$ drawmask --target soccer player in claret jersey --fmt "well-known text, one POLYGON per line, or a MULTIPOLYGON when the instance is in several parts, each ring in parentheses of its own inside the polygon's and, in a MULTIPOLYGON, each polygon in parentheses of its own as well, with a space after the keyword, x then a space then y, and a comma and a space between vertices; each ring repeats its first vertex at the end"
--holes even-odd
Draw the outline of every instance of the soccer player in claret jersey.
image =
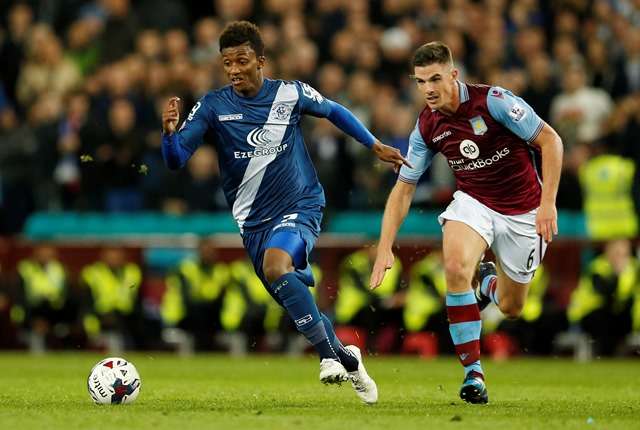
POLYGON ((556 132, 538 116, 525 101, 503 88, 459 82, 449 48, 441 42, 430 42, 418 48, 413 57, 414 77, 419 91, 426 99, 426 104, 411 135, 407 158, 413 167, 401 166, 398 180, 387 201, 370 287, 375 288, 382 282, 385 272, 393 263, 392 246, 397 232, 409 209, 418 179, 428 167, 433 156, 439 152, 445 156, 456 178, 457 186, 454 199, 438 219, 443 229, 443 254, 447 287, 446 303, 451 336, 465 375, 459 397, 470 403, 488 403, 488 396, 480 360, 481 309, 493 301, 507 317, 517 317, 521 312, 531 279, 557 229, 557 214, 555 203, 562 162, 562 143, 556 132), (479 263, 489 246, 497 258, 497 267, 492 263, 479 263))
POLYGON ((336 337, 331 322, 318 309, 308 287, 315 285, 307 259, 319 234, 322 211, 325 204, 324 193, 303 141, 300 124, 303 114, 327 118, 339 128, 373 151, 379 159, 399 166, 407 163, 398 150, 380 143, 351 112, 339 104, 325 98, 309 85, 296 81, 264 79, 262 70, 265 63, 263 42, 257 26, 244 20, 228 24, 219 39, 223 68, 231 84, 207 94, 197 102, 178 130, 179 114, 178 99, 174 97, 168 101, 162 115, 163 132, 162 149, 167 166, 173 170, 182 167, 202 142, 205 135, 210 136, 218 153, 224 193, 239 227, 244 245, 254 265, 256 272, 274 299, 284 307, 298 329, 316 349, 320 357, 320 380, 325 383, 337 383, 350 380, 358 396, 366 403, 376 403, 378 396, 376 384, 366 373, 358 347, 342 345, 336 337))

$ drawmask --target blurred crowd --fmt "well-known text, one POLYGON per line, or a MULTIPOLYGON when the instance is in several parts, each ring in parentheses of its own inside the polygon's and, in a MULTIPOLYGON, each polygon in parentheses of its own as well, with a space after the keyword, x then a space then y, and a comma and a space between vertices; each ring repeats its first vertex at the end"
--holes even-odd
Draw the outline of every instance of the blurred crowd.
MULTIPOLYGON (((34 245, 29 255, 18 261, 16 273, 5 273, 0 279, 0 348, 26 348, 35 353, 51 349, 103 348, 114 353, 127 349, 173 350, 185 354, 201 351, 226 351, 237 355, 255 351, 300 354, 309 346, 283 310, 269 294, 246 258, 228 259, 212 239, 203 239, 194 251, 160 271, 137 261, 124 248, 108 246, 96 251, 95 260, 75 269, 64 263, 61 249, 46 243, 34 245)), ((634 257, 630 240, 609 241, 584 269, 567 303, 561 303, 550 287, 552 275, 542 265, 535 273, 521 317, 507 320, 493 305, 483 311, 483 353, 498 359, 524 353, 540 355, 573 353, 581 360, 596 356, 636 355, 640 349, 640 261, 634 257)), ((316 286, 310 289, 326 315, 334 320, 336 332, 344 344, 354 344, 371 353, 397 353, 416 354, 426 358, 453 352, 445 307, 446 285, 441 252, 420 253, 410 260, 397 258, 380 287, 372 291, 368 287, 375 254, 375 247, 365 247, 342 255, 335 268, 312 264, 316 286), (325 283, 323 270, 336 270, 337 277, 325 283)))
MULTIPOLYGON (((260 26, 267 50, 266 77, 304 80, 330 98, 346 105, 383 141, 406 151, 408 136, 424 104, 409 76, 412 50, 429 40, 442 40, 451 47, 463 81, 500 85, 525 98, 541 117, 558 129, 565 145, 565 168, 558 198, 558 207, 581 210, 590 196, 597 198, 602 176, 624 170, 616 185, 625 214, 637 224, 633 201, 640 176, 634 167, 640 156, 637 143, 640 133, 640 0, 376 0, 216 0, 189 2, 174 0, 11 0, 0 3, 0 233, 19 233, 27 216, 34 211, 74 210, 117 211, 157 210, 173 213, 225 210, 215 151, 206 145, 197 152, 184 171, 173 173, 164 168, 160 152, 160 107, 168 96, 181 96, 183 114, 208 90, 227 84, 219 62, 218 36, 227 21, 247 18, 260 26), (589 173, 584 168, 591 159, 609 155, 589 173)), ((374 164, 369 154, 325 121, 309 119, 305 124, 306 141, 326 191, 330 210, 380 209, 394 176, 389 169, 374 164)), ((438 159, 419 184, 415 205, 437 208, 447 203, 455 185, 446 164, 438 159)))

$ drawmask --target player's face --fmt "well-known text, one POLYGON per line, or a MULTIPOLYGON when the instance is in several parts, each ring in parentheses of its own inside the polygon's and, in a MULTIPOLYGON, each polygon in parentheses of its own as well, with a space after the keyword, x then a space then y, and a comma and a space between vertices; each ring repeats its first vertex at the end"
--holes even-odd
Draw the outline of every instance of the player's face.
POLYGON ((414 78, 418 86, 419 91, 424 95, 427 104, 431 109, 438 110, 451 104, 455 97, 456 80, 459 72, 449 64, 434 63, 426 66, 414 66, 414 78))
POLYGON ((222 50, 222 59, 224 70, 228 77, 235 91, 246 96, 253 96, 258 92, 262 84, 262 75, 261 70, 264 65, 265 59, 263 56, 257 56, 255 52, 247 42, 245 44, 233 47, 229 47, 222 50))

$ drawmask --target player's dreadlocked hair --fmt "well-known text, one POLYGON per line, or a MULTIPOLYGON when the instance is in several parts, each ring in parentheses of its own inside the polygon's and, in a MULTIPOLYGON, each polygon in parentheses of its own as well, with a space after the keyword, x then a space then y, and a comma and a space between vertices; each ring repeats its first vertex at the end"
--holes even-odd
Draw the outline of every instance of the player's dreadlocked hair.
POLYGON ((220 36, 219 43, 220 51, 226 48, 233 47, 248 43, 255 52, 257 56, 264 56, 264 44, 258 27, 253 23, 246 21, 234 21, 227 25, 220 36))
POLYGON ((412 66, 427 66, 435 63, 442 64, 453 64, 452 55, 448 46, 442 42, 438 41, 434 41, 425 44, 418 48, 414 53, 412 61, 412 66))

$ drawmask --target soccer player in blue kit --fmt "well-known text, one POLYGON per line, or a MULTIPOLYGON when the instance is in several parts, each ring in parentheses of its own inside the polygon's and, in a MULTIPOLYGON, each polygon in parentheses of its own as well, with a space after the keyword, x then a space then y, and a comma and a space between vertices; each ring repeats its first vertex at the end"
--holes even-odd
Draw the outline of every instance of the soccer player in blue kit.
POLYGON ((224 193, 239 227, 244 245, 252 260, 256 272, 274 299, 284 307, 298 329, 316 349, 320 357, 320 380, 326 384, 350 380, 357 394, 364 403, 377 403, 377 386, 364 367, 360 350, 353 345, 343 346, 335 334, 330 320, 319 311, 308 287, 315 284, 307 259, 319 234, 323 208, 325 204, 324 193, 304 144, 300 124, 303 114, 327 118, 340 129, 371 149, 380 160, 392 163, 397 167, 408 164, 398 150, 380 143, 351 112, 339 104, 325 98, 309 85, 298 81, 264 79, 262 70, 265 63, 263 42, 258 27, 246 20, 229 23, 220 36, 220 49, 224 70, 232 84, 206 94, 196 103, 179 129, 178 97, 170 98, 162 114, 162 153, 169 169, 181 168, 202 142, 205 133, 212 137, 218 154, 224 193))

